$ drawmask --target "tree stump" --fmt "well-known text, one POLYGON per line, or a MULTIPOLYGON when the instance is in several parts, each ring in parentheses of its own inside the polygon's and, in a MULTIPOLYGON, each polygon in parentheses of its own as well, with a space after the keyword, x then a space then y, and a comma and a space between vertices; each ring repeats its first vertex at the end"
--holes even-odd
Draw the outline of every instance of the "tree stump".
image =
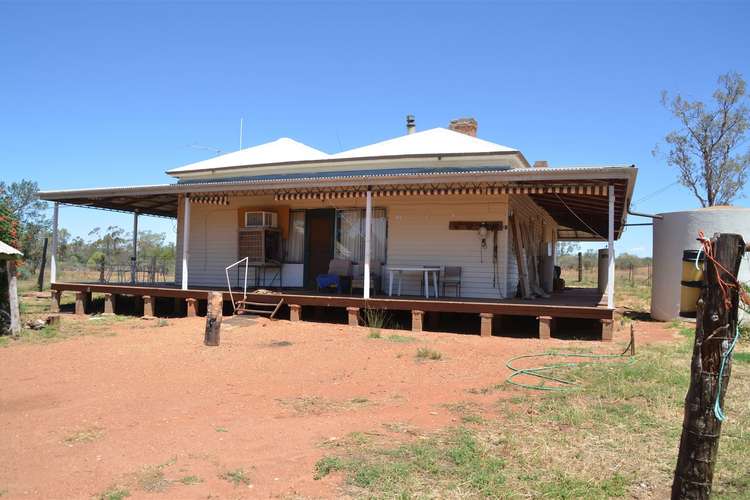
POLYGON ((207 309, 207 316, 204 341, 204 344, 208 346, 218 346, 220 343, 220 329, 222 320, 223 300, 223 293, 219 292, 208 292, 207 309))

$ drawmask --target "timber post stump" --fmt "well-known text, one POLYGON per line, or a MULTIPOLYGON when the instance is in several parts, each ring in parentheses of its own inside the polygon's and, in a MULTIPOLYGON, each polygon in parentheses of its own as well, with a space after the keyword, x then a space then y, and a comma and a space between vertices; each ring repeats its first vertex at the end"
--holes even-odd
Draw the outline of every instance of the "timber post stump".
POLYGON ((115 311, 115 304, 116 296, 111 293, 104 293, 104 313, 102 314, 109 315, 114 315, 115 311))
POLYGON ((187 298, 186 301, 186 316, 189 317, 196 317, 197 315, 197 299, 193 298, 187 298))
POLYGON ((480 313, 480 318, 481 324, 480 335, 483 337, 491 337, 493 329, 493 321, 494 313, 480 313))
POLYGON ((348 315, 348 326, 359 326, 359 311, 360 311, 359 307, 348 307, 346 308, 348 315))
POLYGON ((412 331, 417 332, 422 332, 423 330, 424 315, 424 311, 420 310, 412 310, 412 331))
POLYGON ((538 318, 539 324, 538 329, 539 339, 550 339, 553 325, 553 318, 549 316, 539 316, 538 318))
POLYGON ((76 292, 75 305, 75 315, 85 315, 86 311, 87 293, 82 291, 78 291, 80 292, 76 292))
POLYGON ((56 290, 51 290, 51 303, 50 312, 55 313, 60 313, 61 292, 56 290))
POLYGON ((143 295, 143 318, 149 319, 154 318, 154 297, 147 295, 143 295))
POLYGON ((601 325, 601 329, 602 333, 601 338, 602 341, 612 341, 613 337, 614 321, 611 319, 600 319, 601 325))
POLYGON ((204 343, 207 346, 218 346, 220 343, 220 333, 223 311, 223 293, 219 292, 208 292, 207 309, 204 343))
POLYGON ((301 321, 301 305, 295 304, 291 304, 289 305, 290 311, 290 321, 301 321))
POLYGON ((690 382, 685 401, 683 425, 671 494, 671 499, 707 499, 711 496, 713 475, 718 452, 723 416, 714 406, 718 402, 719 409, 723 406, 732 367, 731 347, 737 334, 739 298, 737 276, 745 249, 745 244, 741 236, 736 234, 717 234, 708 242, 703 241, 707 256, 700 297, 697 304, 695 339, 690 371, 690 382))

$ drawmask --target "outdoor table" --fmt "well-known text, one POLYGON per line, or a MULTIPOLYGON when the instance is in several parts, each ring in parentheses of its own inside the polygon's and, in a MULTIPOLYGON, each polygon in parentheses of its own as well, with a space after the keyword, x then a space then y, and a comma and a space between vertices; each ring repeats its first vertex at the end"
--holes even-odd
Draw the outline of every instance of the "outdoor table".
POLYGON ((388 295, 392 297, 394 272, 398 274, 398 295, 401 295, 402 285, 402 274, 405 272, 414 272, 423 273, 424 277, 425 293, 425 297, 429 299, 429 275, 432 274, 435 293, 435 297, 438 297, 438 276, 441 268, 437 267, 403 267, 399 266, 393 267, 388 266, 389 276, 389 286, 388 295))

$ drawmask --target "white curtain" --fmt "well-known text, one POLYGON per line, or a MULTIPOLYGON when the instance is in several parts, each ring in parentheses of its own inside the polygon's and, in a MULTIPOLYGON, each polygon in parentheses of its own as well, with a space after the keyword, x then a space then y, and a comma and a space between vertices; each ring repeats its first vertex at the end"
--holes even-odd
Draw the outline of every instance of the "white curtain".
MULTIPOLYGON (((364 209, 344 209, 337 210, 336 221, 336 234, 335 257, 351 261, 355 263, 361 263, 364 258, 365 227, 365 214, 364 209)), ((373 208, 371 262, 385 262, 386 254, 387 221, 385 208, 373 208)))
POLYGON ((286 262, 291 263, 302 263, 304 259, 305 224, 305 211, 290 211, 289 232, 287 242, 287 249, 286 262))

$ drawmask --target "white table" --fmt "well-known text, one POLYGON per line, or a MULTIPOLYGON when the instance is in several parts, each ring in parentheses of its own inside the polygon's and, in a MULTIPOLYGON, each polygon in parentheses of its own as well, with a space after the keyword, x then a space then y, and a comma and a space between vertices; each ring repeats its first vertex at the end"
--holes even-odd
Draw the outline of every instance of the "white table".
POLYGON ((422 273, 424 277, 425 298, 429 298, 429 275, 432 274, 435 294, 435 297, 438 297, 438 278, 441 268, 437 267, 392 267, 388 266, 389 276, 389 286, 388 295, 392 297, 394 274, 398 274, 398 295, 401 295, 402 285, 402 274, 405 272, 409 272, 422 273))

